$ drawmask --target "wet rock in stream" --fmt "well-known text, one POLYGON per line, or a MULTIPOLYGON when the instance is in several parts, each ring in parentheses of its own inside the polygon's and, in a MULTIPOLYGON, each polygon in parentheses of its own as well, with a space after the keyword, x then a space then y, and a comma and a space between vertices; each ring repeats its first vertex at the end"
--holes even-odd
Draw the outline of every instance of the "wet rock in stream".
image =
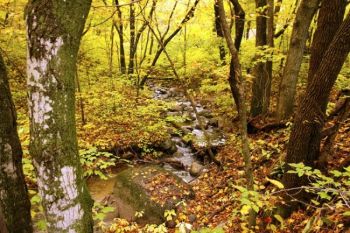
POLYGON ((204 167, 204 166, 199 163, 195 161, 195 162, 192 163, 189 171, 191 175, 196 177, 200 175, 204 167))
POLYGON ((114 178, 115 183, 112 195, 113 203, 109 203, 116 208, 116 217, 124 218, 131 221, 135 221, 139 223, 158 224, 164 222, 164 210, 176 209, 176 204, 182 200, 185 200, 193 198, 193 192, 190 186, 179 178, 161 167, 145 165, 140 167, 129 168, 121 172, 114 178), (141 218, 135 218, 135 212, 143 211, 144 213, 141 218))

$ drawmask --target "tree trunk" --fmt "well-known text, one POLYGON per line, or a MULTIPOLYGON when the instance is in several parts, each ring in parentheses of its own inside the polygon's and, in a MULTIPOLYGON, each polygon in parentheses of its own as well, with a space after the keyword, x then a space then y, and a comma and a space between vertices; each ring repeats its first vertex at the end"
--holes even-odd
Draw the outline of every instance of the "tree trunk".
POLYGON ((346 1, 342 0, 323 0, 319 12, 317 22, 317 27, 313 37, 311 48, 311 53, 308 77, 309 82, 312 77, 313 77, 319 66, 325 53, 342 22, 345 14, 346 1))
MULTIPOLYGON (((330 92, 346 59, 350 49, 350 12, 347 17, 340 27, 333 39, 329 47, 325 53, 317 71, 308 84, 305 94, 301 101, 297 111, 287 150, 286 163, 303 163, 313 168, 318 159, 321 136, 321 131, 324 125, 325 113, 330 92)), ((293 174, 285 172, 283 179, 284 184, 286 189, 302 186, 305 181, 293 174)), ((299 198, 303 198, 298 190, 297 192, 290 192, 289 195, 299 198)), ((287 170, 291 169, 287 165, 287 170)))
POLYGON ((134 72, 134 61, 137 48, 137 45, 135 45, 135 13, 134 4, 130 4, 130 20, 129 18, 130 26, 130 46, 129 61, 128 74, 133 74, 134 72))
POLYGON ((1 205, 0 208, 0 233, 9 233, 7 228, 4 214, 2 212, 1 205))
POLYGON ((268 109, 270 105, 271 88, 273 75, 273 58, 274 38, 274 11, 275 13, 274 4, 274 0, 267 0, 268 9, 267 10, 267 44, 269 48, 269 53, 270 57, 268 59, 266 63, 267 82, 266 95, 267 99, 266 100, 266 107, 265 112, 268 112, 268 109))
MULTIPOLYGON (((245 13, 238 0, 230 0, 234 7, 235 17, 236 17, 235 22, 235 38, 234 45, 237 51, 239 51, 244 31, 244 27, 245 13)), ((237 111, 240 111, 240 103, 239 90, 236 78, 235 77, 235 64, 233 60, 231 58, 230 67, 229 82, 232 95, 237 107, 237 111)))
POLYGON ((283 76, 281 80, 277 108, 277 119, 282 120, 289 118, 293 112, 296 91, 296 87, 298 79, 299 70, 303 59, 303 55, 306 41, 308 37, 308 30, 314 15, 319 5, 320 0, 302 0, 296 14, 296 17, 294 22, 293 27, 290 43, 290 47, 287 56, 286 64, 284 70, 283 76))
MULTIPOLYGON (((261 61, 256 63, 253 70, 255 78, 253 82, 252 91, 251 109, 250 112, 253 117, 254 117, 260 114, 264 114, 268 111, 268 107, 270 96, 269 96, 271 85, 271 81, 269 79, 266 67, 266 61, 261 61)), ((266 0, 256 0, 257 15, 256 20, 256 48, 263 51, 263 46, 267 46, 267 27, 266 10, 260 10, 268 5, 266 0)), ((256 60, 262 59, 262 56, 257 54, 256 56, 256 60)))
POLYGON ((239 0, 231 0, 229 1, 233 4, 235 16, 235 38, 234 45, 238 52, 240 48, 240 47, 244 32, 245 18, 245 12, 238 1, 239 0))
MULTIPOLYGON (((220 22, 219 15, 219 11, 217 3, 215 1, 214 6, 215 24, 215 30, 217 37, 219 37, 222 41, 223 39, 223 33, 220 22)), ((219 43, 219 50, 220 60, 222 61, 222 65, 224 65, 226 64, 225 59, 226 54, 225 47, 222 42, 221 40, 219 43)))
MULTIPOLYGON (((240 64, 238 52, 235 46, 227 23, 225 17, 225 12, 223 2, 222 0, 215 0, 219 7, 219 14, 220 20, 224 34, 231 56, 231 67, 233 68, 233 72, 230 75, 230 79, 235 79, 235 88, 231 90, 234 92, 233 97, 239 99, 236 102, 240 120, 240 131, 242 143, 242 152, 245 163, 245 173, 247 184, 247 190, 254 190, 253 181, 253 173, 250 154, 249 147, 249 143, 247 131, 247 113, 245 99, 244 80, 242 76, 241 66, 240 64)), ((255 213, 251 208, 249 219, 249 227, 255 225, 255 213)))
POLYGON ((125 57, 124 40, 123 23, 122 12, 119 6, 119 0, 115 0, 116 8, 118 16, 118 21, 115 25, 115 27, 117 30, 119 38, 119 42, 120 62, 120 72, 123 74, 127 73, 126 72, 126 61, 125 57))
POLYGON ((1 53, 0 55, 0 135, 0 206, 8 232, 13 233, 32 232, 32 228, 30 210, 30 201, 29 201, 27 189, 22 168, 22 150, 17 132, 16 114, 10 91, 6 69, 1 53))
POLYGON ((89 194, 84 180, 79 158, 77 144, 75 114, 75 80, 77 55, 84 26, 91 4, 91 0, 61 1, 56 0, 46 1, 44 8, 42 1, 30 0, 27 7, 27 16, 28 58, 27 62, 28 78, 27 84, 29 91, 28 95, 30 124, 30 151, 37 174, 38 188, 48 225, 48 232, 69 232, 88 233, 93 231, 93 224, 91 210, 93 202, 89 194))

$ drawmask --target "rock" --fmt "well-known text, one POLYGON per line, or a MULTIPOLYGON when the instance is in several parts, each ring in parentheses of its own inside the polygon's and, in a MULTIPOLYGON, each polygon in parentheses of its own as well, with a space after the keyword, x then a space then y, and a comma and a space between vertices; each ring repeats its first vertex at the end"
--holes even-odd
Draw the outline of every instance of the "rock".
POLYGON ((175 142, 171 140, 171 138, 167 139, 161 143, 159 144, 161 145, 157 146, 159 149, 159 150, 168 154, 172 154, 176 152, 177 150, 177 148, 175 142))
POLYGON ((194 116, 190 113, 189 112, 185 112, 183 115, 183 119, 184 118, 187 120, 184 122, 190 122, 196 120, 195 116, 194 116))
MULTIPOLYGON (((201 117, 202 122, 204 129, 208 129, 209 124, 209 120, 205 119, 207 118, 201 117)), ((195 128, 196 129, 200 129, 201 131, 201 128, 198 121, 196 121, 195 128)))
POLYGON ((199 163, 195 161, 191 164, 190 170, 191 171, 189 171, 192 176, 199 176, 201 173, 204 167, 199 163))
POLYGON ((175 105, 174 105, 171 107, 169 109, 170 112, 179 112, 183 111, 183 107, 181 105, 177 104, 175 105))
POLYGON ((176 158, 183 157, 183 153, 182 153, 178 151, 176 152, 175 152, 172 156, 176 158))
POLYGON ((169 116, 181 116, 181 112, 167 112, 166 115, 169 116))
POLYGON ((207 118, 211 118, 212 116, 211 117, 211 112, 209 110, 205 109, 204 109, 198 113, 199 115, 207 118))
POLYGON ((218 119, 214 118, 210 118, 212 119, 209 119, 208 124, 209 125, 214 127, 218 127, 219 124, 218 119))
POLYGON ((155 92, 158 92, 160 94, 165 94, 168 92, 164 89, 159 89, 155 92))
POLYGON ((190 134, 193 130, 194 129, 190 126, 181 126, 181 131, 185 134, 190 134))
POLYGON ((116 208, 118 217, 127 219, 129 221, 135 221, 141 224, 147 223, 150 224, 159 224, 164 222, 164 210, 176 209, 176 204, 183 199, 186 200, 193 198, 193 192, 190 186, 171 173, 157 166, 144 165, 142 166, 129 168, 119 173, 115 178, 115 183, 112 197, 115 199, 114 204, 116 208), (135 219, 135 211, 144 211, 143 217, 135 219), (162 193, 158 191, 162 189, 162 193))

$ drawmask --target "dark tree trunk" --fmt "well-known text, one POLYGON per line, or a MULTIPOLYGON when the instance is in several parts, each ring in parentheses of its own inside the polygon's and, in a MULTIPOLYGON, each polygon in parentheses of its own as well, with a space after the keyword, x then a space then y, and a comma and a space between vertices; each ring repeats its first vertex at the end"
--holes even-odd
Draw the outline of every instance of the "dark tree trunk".
POLYGON ((5 217, 2 211, 1 206, 0 207, 0 233, 9 233, 6 225, 5 217))
POLYGON ((30 152, 37 175, 38 190, 42 200, 42 204, 48 225, 48 232, 63 233, 69 232, 80 233, 89 233, 93 231, 92 210, 93 201, 90 196, 85 183, 78 153, 75 114, 75 81, 77 56, 81 38, 85 23, 91 4, 90 0, 63 1, 59 0, 45 1, 45 8, 42 1, 30 0, 27 6, 27 37, 28 57, 27 62, 28 78, 27 82, 30 124, 30 152))
MULTIPOLYGON (((266 67, 266 62, 262 61, 256 63, 254 67, 254 75, 255 77, 253 82, 252 93, 251 108, 250 112, 253 117, 262 114, 266 113, 268 111, 268 107, 270 96, 269 96, 271 84, 271 80, 269 78, 266 67)), ((263 12, 258 12, 256 19, 256 47, 261 50, 263 46, 267 46, 267 27, 266 10, 263 10, 263 12)), ((266 7, 268 1, 264 0, 256 0, 256 8, 259 9, 266 7)), ((257 55, 256 60, 262 59, 260 55, 257 55)))
MULTIPOLYGON (((219 11, 217 3, 215 1, 214 5, 215 23, 215 31, 217 36, 223 40, 224 37, 220 22, 219 13, 219 11)), ((225 58, 226 54, 225 47, 221 41, 219 45, 219 50, 220 60, 222 61, 222 65, 225 65, 225 58)))
POLYGON ((4 220, 9 233, 19 233, 32 232, 30 209, 30 203, 22 169, 22 151, 17 131, 16 114, 10 91, 6 69, 1 53, 0 55, 0 209, 3 213, 4 220))
POLYGON ((115 2, 117 10, 118 17, 118 21, 115 25, 115 27, 118 33, 119 41, 119 49, 120 55, 119 53, 120 59, 120 72, 123 74, 127 73, 126 72, 126 61, 125 57, 124 40, 124 32, 123 23, 122 12, 119 6, 119 0, 115 0, 115 2))
MULTIPOLYGON (((245 82, 242 76, 241 66, 239 58, 238 51, 235 47, 235 44, 231 36, 230 30, 226 21, 225 16, 225 12, 223 2, 222 0, 216 0, 219 7, 220 20, 224 34, 231 56, 231 66, 230 79, 235 79, 235 87, 236 88, 232 89, 233 97, 235 98, 236 104, 238 110, 240 122, 240 130, 242 145, 242 154, 244 159, 245 165, 245 174, 247 185, 247 190, 254 190, 254 181, 249 146, 249 141, 247 131, 247 111, 245 101, 245 90, 244 86, 245 82)), ((255 213, 251 208, 249 218, 249 226, 252 227, 255 223, 256 217, 255 213)))
POLYGON ((134 61, 137 48, 137 45, 135 45, 135 13, 134 4, 130 4, 130 20, 129 18, 130 26, 130 46, 129 61, 128 74, 133 74, 134 72, 134 61))
POLYGON ((231 0, 229 1, 233 4, 235 16, 235 40, 234 42, 236 50, 239 51, 242 39, 244 34, 245 16, 245 12, 243 8, 241 6, 238 0, 231 0))
MULTIPOLYGON (((297 111, 287 150, 286 163, 302 163, 314 167, 319 155, 319 149, 321 138, 321 131, 324 125, 326 109, 330 92, 346 59, 350 49, 350 12, 347 17, 338 30, 324 56, 315 74, 308 84, 306 91, 297 111)), ((286 172, 283 178, 283 182, 286 189, 303 186, 303 181, 295 175, 286 172)), ((299 192, 290 192, 289 194, 298 198, 303 198, 299 192)), ((287 165, 287 170, 291 169, 287 165)))
POLYGON ((270 50, 269 53, 270 56, 266 63, 267 80, 266 95, 267 99, 266 100, 266 112, 267 112, 270 105, 271 87, 273 75, 273 58, 274 38, 274 11, 275 13, 274 4, 274 0, 267 0, 268 7, 267 12, 267 46, 268 44, 270 50))
MULTIPOLYGON (((244 27, 245 13, 238 0, 230 0, 234 7, 235 17, 236 17, 235 22, 235 39, 234 44, 237 51, 239 51, 244 32, 244 27)), ((239 111, 240 107, 240 99, 238 94, 239 92, 238 86, 235 75, 235 62, 231 58, 230 67, 229 82, 231 90, 231 92, 237 107, 237 111, 239 111)))
POLYGON ((322 60, 322 59, 334 36, 341 24, 343 20, 345 12, 346 1, 342 0, 323 0, 319 12, 317 22, 317 27, 313 37, 311 48, 311 53, 309 69, 308 75, 308 79, 312 78, 316 72, 322 60))

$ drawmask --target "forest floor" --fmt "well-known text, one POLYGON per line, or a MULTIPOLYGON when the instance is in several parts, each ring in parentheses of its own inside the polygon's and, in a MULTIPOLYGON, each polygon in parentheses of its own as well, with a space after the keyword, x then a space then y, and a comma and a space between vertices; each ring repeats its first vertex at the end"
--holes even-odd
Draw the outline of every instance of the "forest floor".
MULTIPOLYGON (((187 201, 177 208, 176 215, 173 219, 179 227, 183 223, 189 223, 193 229, 212 229, 204 232, 221 232, 220 228, 226 232, 249 232, 247 225, 247 214, 242 205, 242 196, 245 188, 244 169, 244 162, 240 152, 240 141, 236 126, 232 126, 227 133, 228 137, 226 143, 218 152, 217 157, 222 163, 223 167, 219 168, 213 163, 205 165, 206 171, 190 183, 195 194, 193 200, 187 201)), ((281 203, 279 187, 273 181, 281 180, 283 172, 283 162, 292 125, 279 129, 274 129, 267 132, 257 132, 249 135, 254 177, 257 199, 261 204, 257 216, 257 223, 254 232, 349 232, 350 218, 342 216, 335 207, 324 207, 310 205, 293 213, 289 218, 283 219, 278 215, 271 215, 273 208, 281 203)), ((329 171, 349 165, 350 143, 350 120, 348 119, 341 127, 335 143, 333 157, 329 161, 325 170, 329 171)), ((110 229, 112 233, 115 227, 135 227, 125 232, 136 232, 140 229, 146 229, 141 226, 131 224, 124 221, 117 220, 110 229)), ((260 119, 257 124, 264 125, 270 120, 260 119)), ((172 227, 168 228, 169 232, 179 232, 172 227)), ((162 189, 161 183, 156 189, 162 189)), ((328 125, 333 124, 329 121, 328 125)))
MULTIPOLYGON (((152 99, 152 90, 145 90, 139 96, 135 96, 136 91, 124 82, 111 84, 109 79, 105 82, 99 80, 97 89, 92 85, 85 93, 78 95, 77 108, 78 136, 80 148, 87 157, 83 165, 87 177, 98 177, 112 169, 104 169, 115 165, 109 154, 102 154, 103 158, 93 157, 94 161, 89 161, 89 156, 95 154, 98 146, 107 147, 116 141, 120 147, 131 148, 133 144, 148 151, 146 144, 154 144, 165 139, 167 134, 167 122, 161 119, 161 113, 169 107, 169 103, 152 99), (88 122, 84 126, 81 122, 79 100, 83 96, 85 101, 85 109, 88 122), (126 89, 117 85, 127 85, 126 89)), ((184 202, 176 209, 176 214, 173 218, 174 224, 167 228, 168 232, 174 232, 185 226, 192 226, 192 230, 211 229, 203 232, 248 232, 247 225, 247 210, 242 203, 245 194, 244 162, 240 152, 240 141, 238 133, 236 114, 232 113, 232 100, 226 86, 217 98, 220 102, 214 101, 210 85, 206 84, 208 89, 201 95, 196 96, 197 100, 223 122, 222 130, 226 136, 226 144, 219 149, 216 157, 224 165, 219 169, 214 163, 204 163, 206 169, 200 176, 190 183, 195 194, 193 199, 184 202)), ((288 124, 282 128, 256 132, 249 134, 252 162, 254 171, 255 193, 256 202, 260 205, 257 218, 256 232, 349 232, 350 222, 350 217, 345 217, 338 212, 336 206, 309 206, 293 213, 289 218, 285 219, 269 215, 274 207, 280 203, 280 186, 273 181, 280 181, 283 173, 283 162, 292 125, 288 124)), ((40 199, 36 193, 36 185, 34 171, 28 153, 29 133, 25 102, 17 101, 16 105, 19 112, 19 131, 24 151, 24 170, 29 188, 32 201, 34 219, 37 225, 45 225, 39 203, 40 199)), ((350 142, 350 118, 341 126, 334 145, 334 155, 329 160, 326 170, 338 169, 345 165, 349 166, 350 142)), ((117 219, 108 227, 102 227, 105 232, 115 232, 116 227, 124 232, 158 232, 167 232, 163 230, 145 230, 145 225, 138 225, 122 219, 117 219)), ((96 191, 101 194, 104 189, 112 189, 113 183, 102 184, 96 191)), ((257 118, 255 123, 262 126, 268 124, 272 119, 257 118)), ((155 154, 146 152, 139 155, 144 159, 154 159, 155 154)), ((215 94, 220 86, 221 80, 213 90, 215 94)), ((163 180, 157 189, 161 189, 167 181, 163 180)), ((335 92, 330 100, 335 103, 335 92)), ((19 96, 20 101, 26 96, 19 96)), ((103 225, 103 220, 98 225, 103 225)))

